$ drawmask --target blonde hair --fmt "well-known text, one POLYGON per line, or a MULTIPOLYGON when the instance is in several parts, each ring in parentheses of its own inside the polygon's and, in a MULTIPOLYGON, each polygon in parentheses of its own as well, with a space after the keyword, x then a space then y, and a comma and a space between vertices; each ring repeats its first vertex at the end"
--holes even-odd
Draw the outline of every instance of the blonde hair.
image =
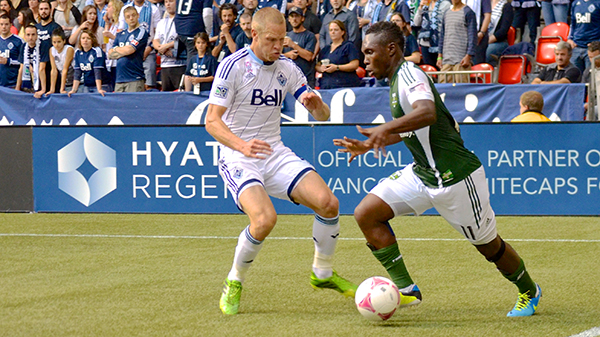
POLYGON ((257 11, 254 15, 252 21, 252 29, 256 31, 259 34, 261 34, 267 30, 267 25, 281 25, 285 26, 285 19, 283 15, 280 11, 271 7, 266 7, 257 11))
POLYGON ((109 3, 111 3, 113 8, 113 17, 111 18, 113 21, 113 23, 118 23, 119 19, 119 15, 124 4, 123 3, 121 0, 110 0, 109 3))

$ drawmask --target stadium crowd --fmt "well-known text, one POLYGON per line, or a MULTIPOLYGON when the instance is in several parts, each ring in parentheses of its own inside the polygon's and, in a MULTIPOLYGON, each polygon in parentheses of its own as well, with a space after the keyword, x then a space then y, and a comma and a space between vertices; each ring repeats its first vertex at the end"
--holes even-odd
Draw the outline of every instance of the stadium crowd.
MULTIPOLYGON (((397 24, 405 34, 405 58, 430 71, 458 72, 471 70, 474 65, 489 64, 491 69, 498 66, 500 56, 508 54, 534 54, 541 25, 546 26, 562 21, 567 26, 568 36, 561 38, 554 51, 556 63, 537 67, 531 83, 570 83, 590 80, 590 60, 600 52, 600 0, 289 0, 144 0, 0 0, 0 86, 33 93, 38 98, 56 93, 75 93, 136 92, 148 90, 176 91, 182 90, 198 92, 210 90, 218 63, 237 50, 249 46, 252 41, 251 28, 252 17, 256 10, 265 7, 274 7, 286 16, 288 35, 284 42, 284 55, 294 61, 306 76, 311 86, 324 89, 363 86, 386 86, 386 81, 376 82, 365 73, 361 45, 366 29, 378 21, 391 21, 397 24)), ((438 81, 470 82, 469 75, 462 74, 458 76, 440 76, 438 81)))

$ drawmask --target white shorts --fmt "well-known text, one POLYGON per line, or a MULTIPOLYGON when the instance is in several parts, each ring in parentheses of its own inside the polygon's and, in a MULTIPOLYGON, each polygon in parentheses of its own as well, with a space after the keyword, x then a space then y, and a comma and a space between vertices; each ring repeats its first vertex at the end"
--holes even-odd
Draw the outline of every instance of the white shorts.
POLYGON ((219 172, 228 189, 232 195, 237 206, 241 210, 243 209, 239 203, 239 197, 246 188, 256 185, 262 185, 270 196, 296 203, 290 195, 299 182, 305 177, 306 173, 315 170, 313 166, 305 160, 299 157, 290 149, 281 143, 278 143, 272 147, 273 152, 265 159, 250 158, 237 151, 221 151, 221 157, 219 160, 219 172))
POLYGON ((413 173, 413 165, 411 164, 382 181, 369 192, 379 197, 391 207, 395 216, 412 213, 419 215, 433 207, 462 235, 466 237, 472 244, 479 245, 486 244, 492 241, 497 235, 495 215, 489 201, 489 193, 484 170, 482 166, 460 182, 451 186, 442 188, 431 188, 424 185, 420 179, 413 173))

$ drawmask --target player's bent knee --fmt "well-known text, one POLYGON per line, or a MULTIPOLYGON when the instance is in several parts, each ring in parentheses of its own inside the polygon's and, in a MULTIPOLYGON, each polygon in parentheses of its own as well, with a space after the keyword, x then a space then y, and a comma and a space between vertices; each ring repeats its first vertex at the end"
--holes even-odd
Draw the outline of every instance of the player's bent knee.
POLYGON ((331 218, 336 217, 339 213, 339 200, 331 193, 320 197, 317 201, 317 206, 316 213, 322 216, 327 218, 331 218))

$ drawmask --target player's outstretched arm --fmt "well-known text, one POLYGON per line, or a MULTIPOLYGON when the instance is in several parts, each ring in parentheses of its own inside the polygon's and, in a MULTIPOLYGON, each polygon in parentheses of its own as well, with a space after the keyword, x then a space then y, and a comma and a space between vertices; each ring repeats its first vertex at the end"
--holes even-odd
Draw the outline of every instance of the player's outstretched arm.
POLYGON ((272 149, 268 143, 264 141, 256 139, 253 139, 247 142, 236 136, 222 120, 223 115, 227 109, 226 107, 210 104, 208 110, 206 121, 206 131, 220 143, 232 149, 240 152, 249 157, 263 159, 272 153, 272 149))
POLYGON ((320 97, 315 93, 311 91, 305 91, 299 98, 300 103, 306 107, 316 120, 321 121, 325 121, 329 119, 330 115, 330 110, 328 105, 324 103, 320 97))
POLYGON ((350 153, 351 155, 348 161, 349 163, 353 161, 356 156, 363 154, 370 150, 370 148, 364 144, 364 141, 360 141, 355 139, 348 138, 344 136, 344 139, 334 139, 333 142, 335 146, 342 147, 337 152, 350 153))
POLYGON ((399 118, 374 128, 358 130, 370 139, 365 141, 366 145, 373 149, 377 159, 379 150, 386 154, 385 147, 389 143, 391 135, 396 135, 401 139, 399 134, 407 132, 414 131, 433 124, 437 121, 436 108, 433 100, 419 100, 412 103, 413 111, 399 118))

